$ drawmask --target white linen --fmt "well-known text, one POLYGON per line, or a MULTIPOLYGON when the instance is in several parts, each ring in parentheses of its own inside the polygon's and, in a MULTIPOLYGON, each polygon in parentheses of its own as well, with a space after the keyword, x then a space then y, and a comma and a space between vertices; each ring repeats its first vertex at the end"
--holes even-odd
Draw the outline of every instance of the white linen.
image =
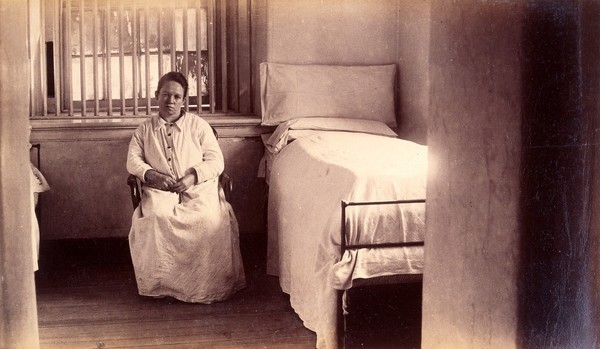
POLYGON ((271 167, 274 160, 277 155, 269 150, 266 145, 271 135, 270 133, 268 134, 261 134, 261 140, 265 146, 263 154, 260 161, 257 175, 258 178, 265 178, 267 185, 269 184, 271 167))
POLYGON ((226 299, 245 286, 244 271, 239 246, 239 230, 234 213, 218 184, 218 176, 224 167, 223 156, 210 126, 204 119, 192 114, 186 114, 173 125, 168 125, 161 119, 155 116, 141 124, 132 137, 127 164, 128 171, 141 178, 150 167, 179 179, 188 168, 195 168, 199 182, 181 194, 158 190, 146 186, 142 187, 142 201, 134 212, 129 237, 130 248, 139 294, 149 296, 171 296, 186 302, 210 303, 226 299))
POLYGON ((30 164, 31 171, 30 172, 31 205, 31 219, 32 241, 33 251, 32 255, 33 265, 33 270, 36 271, 39 269, 38 259, 39 260, 40 231, 35 208, 38 203, 39 194, 43 192, 48 191, 50 187, 47 181, 41 172, 32 164, 30 164))
POLYGON ((317 131, 334 131, 357 132, 393 137, 397 137, 397 134, 388 126, 382 122, 371 120, 365 120, 342 118, 316 118, 303 118, 293 119, 280 124, 265 143, 265 145, 269 151, 276 154, 291 141, 298 138, 313 134, 317 131))
MULTIPOLYGON (((425 198, 425 189, 427 166, 427 147, 395 138, 348 132, 321 132, 314 135, 298 139, 283 148, 272 164, 269 192, 268 221, 268 250, 267 273, 279 276, 282 290, 290 295, 291 304, 306 326, 317 333, 317 348, 333 348, 337 347, 336 324, 336 288, 348 288, 354 278, 406 273, 421 273, 423 264, 422 247, 403 248, 374 252, 347 253, 340 262, 341 200, 356 201, 377 201, 425 198)), ((350 241, 373 242, 411 240, 422 240, 424 233, 424 204, 402 207, 397 205, 362 208, 349 213, 350 241)))
POLYGON ((265 147, 265 151, 259 164, 258 175, 259 178, 265 178, 267 185, 269 182, 271 165, 279 152, 282 149, 289 143, 297 139, 311 136, 321 131, 333 131, 356 132, 393 137, 397 137, 397 135, 390 127, 383 123, 378 121, 342 118, 326 118, 313 117, 293 119, 279 124, 273 133, 261 134, 261 138, 265 147))

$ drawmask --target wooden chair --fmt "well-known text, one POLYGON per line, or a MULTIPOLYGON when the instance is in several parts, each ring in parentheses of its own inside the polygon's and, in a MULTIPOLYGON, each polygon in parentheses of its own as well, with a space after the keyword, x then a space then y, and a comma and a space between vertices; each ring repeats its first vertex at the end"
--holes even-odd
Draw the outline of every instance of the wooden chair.
MULTIPOLYGON (((134 175, 130 174, 127 178, 127 185, 129 186, 132 203, 134 210, 138 206, 141 201, 142 186, 142 182, 134 175)), ((224 172, 219 176, 219 185, 223 190, 227 201, 230 202, 231 196, 233 189, 233 183, 229 175, 224 172)), ((211 127, 216 138, 218 139, 218 134, 215 128, 211 126, 211 127)))

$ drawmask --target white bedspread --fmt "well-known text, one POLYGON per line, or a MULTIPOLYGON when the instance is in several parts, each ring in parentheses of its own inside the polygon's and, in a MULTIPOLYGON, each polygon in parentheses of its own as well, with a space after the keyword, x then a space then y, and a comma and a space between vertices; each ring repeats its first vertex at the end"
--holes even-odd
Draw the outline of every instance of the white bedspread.
MULTIPOLYGON (((290 295, 291 304, 306 326, 317 333, 317 348, 336 348, 336 289, 350 288, 353 279, 393 274, 422 273, 423 251, 421 247, 401 248, 373 251, 348 252, 340 259, 341 200, 356 201, 382 201, 402 199, 425 199, 427 163, 427 147, 395 138, 358 133, 327 131, 297 139, 282 149, 274 160, 270 169, 268 220, 268 250, 267 273, 279 276, 282 290, 290 295)), ((349 232, 349 242, 389 242, 423 240, 425 230, 425 204, 413 204, 406 206, 392 205, 349 208, 347 225, 349 232)))

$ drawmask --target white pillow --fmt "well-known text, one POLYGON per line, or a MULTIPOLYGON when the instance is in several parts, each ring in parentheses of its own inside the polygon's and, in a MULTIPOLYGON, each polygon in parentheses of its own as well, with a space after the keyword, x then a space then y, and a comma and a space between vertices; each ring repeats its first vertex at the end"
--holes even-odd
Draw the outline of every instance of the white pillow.
POLYGON ((262 125, 273 126, 292 119, 308 117, 346 118, 380 121, 392 127, 396 127, 395 97, 396 65, 356 66, 321 65, 306 65, 267 63, 260 63, 262 125))

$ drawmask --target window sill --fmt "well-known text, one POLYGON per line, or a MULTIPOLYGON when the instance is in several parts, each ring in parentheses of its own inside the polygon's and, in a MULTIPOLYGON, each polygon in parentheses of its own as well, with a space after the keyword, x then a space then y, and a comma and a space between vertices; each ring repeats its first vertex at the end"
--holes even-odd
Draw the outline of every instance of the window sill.
MULTIPOLYGON (((105 116, 99 117, 33 117, 29 120, 32 127, 32 140, 59 140, 61 135, 71 139, 64 133, 86 134, 91 137, 103 139, 107 137, 112 139, 117 138, 127 138, 131 137, 131 132, 142 122, 149 117, 145 115, 143 116, 129 116, 109 118, 105 116)), ((224 114, 203 114, 202 117, 217 129, 220 138, 235 138, 258 137, 263 133, 272 132, 273 128, 260 125, 261 117, 254 115, 224 114)))

